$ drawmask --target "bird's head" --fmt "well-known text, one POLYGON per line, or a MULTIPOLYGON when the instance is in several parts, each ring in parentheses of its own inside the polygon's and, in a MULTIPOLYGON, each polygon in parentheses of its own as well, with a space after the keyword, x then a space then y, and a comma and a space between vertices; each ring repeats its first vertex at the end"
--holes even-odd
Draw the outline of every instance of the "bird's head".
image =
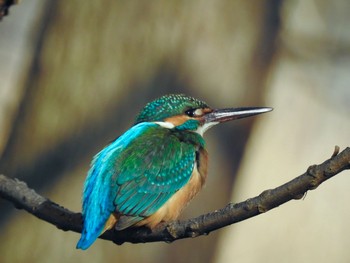
POLYGON ((169 94, 161 97, 147 104, 139 114, 136 119, 136 123, 135 124, 143 122, 154 122, 166 128, 173 129, 198 132, 203 137, 204 132, 214 125, 236 119, 248 117, 267 112, 272 110, 272 108, 264 107, 224 108, 226 109, 213 109, 204 102, 182 94, 169 94))

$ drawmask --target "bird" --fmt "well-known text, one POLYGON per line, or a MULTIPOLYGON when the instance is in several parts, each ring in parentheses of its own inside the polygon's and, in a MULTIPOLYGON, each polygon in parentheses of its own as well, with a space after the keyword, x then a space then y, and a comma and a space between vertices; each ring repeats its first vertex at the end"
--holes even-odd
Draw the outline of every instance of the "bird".
POLYGON ((215 109, 208 106, 205 102, 183 94, 169 94, 158 98, 146 105, 137 116, 133 126, 94 156, 84 184, 82 203, 82 213, 83 227, 80 239, 76 247, 84 250, 90 247, 102 233, 113 228, 118 231, 131 227, 145 226, 153 230, 160 223, 177 219, 182 211, 203 186, 206 180, 208 172, 208 154, 203 134, 210 128, 220 123, 268 112, 273 109, 269 107, 250 107, 215 109))

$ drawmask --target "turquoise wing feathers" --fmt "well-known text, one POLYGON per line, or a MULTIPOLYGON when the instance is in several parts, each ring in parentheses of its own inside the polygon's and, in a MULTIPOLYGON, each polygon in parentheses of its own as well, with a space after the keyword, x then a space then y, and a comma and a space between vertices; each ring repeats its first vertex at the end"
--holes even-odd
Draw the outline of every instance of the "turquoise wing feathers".
POLYGON ((142 136, 132 142, 128 148, 123 151, 117 161, 115 179, 117 192, 114 202, 117 211, 128 217, 130 221, 126 220, 121 220, 116 224, 116 229, 123 229, 134 223, 137 218, 141 219, 151 215, 157 211, 172 195, 187 183, 191 176, 195 160, 195 146, 190 144, 181 142, 178 136, 172 134, 170 130, 157 126, 147 130, 142 136))
POLYGON ((143 122, 134 126, 96 155, 93 161, 84 187, 83 200, 83 216, 84 226, 81 238, 76 247, 86 249, 94 242, 101 233, 108 218, 115 211, 123 215, 115 227, 120 230, 136 223, 144 218, 153 214, 177 191, 189 181, 192 173, 196 158, 196 146, 185 142, 175 133, 154 123, 143 122))

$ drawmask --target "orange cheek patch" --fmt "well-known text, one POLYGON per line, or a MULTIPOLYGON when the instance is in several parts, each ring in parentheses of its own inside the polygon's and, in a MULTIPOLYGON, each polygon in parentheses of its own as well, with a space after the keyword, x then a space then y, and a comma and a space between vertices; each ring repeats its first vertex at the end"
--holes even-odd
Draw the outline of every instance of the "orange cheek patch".
POLYGON ((204 114, 209 113, 213 111, 211 108, 204 108, 203 111, 204 114))
POLYGON ((176 126, 182 125, 184 123, 191 118, 187 117, 189 116, 183 115, 175 115, 177 116, 170 117, 166 119, 165 118, 165 122, 169 122, 175 125, 176 126))

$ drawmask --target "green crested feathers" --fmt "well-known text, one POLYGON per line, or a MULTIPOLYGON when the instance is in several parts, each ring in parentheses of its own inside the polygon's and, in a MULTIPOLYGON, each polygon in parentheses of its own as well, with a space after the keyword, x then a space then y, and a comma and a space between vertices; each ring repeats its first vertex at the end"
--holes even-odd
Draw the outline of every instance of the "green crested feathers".
POLYGON ((205 108, 209 106, 204 102, 196 99, 192 97, 187 96, 183 94, 172 94, 170 95, 163 96, 147 104, 136 118, 135 124, 142 122, 149 122, 162 121, 167 118, 171 116, 183 114, 187 110, 195 108, 205 108))

